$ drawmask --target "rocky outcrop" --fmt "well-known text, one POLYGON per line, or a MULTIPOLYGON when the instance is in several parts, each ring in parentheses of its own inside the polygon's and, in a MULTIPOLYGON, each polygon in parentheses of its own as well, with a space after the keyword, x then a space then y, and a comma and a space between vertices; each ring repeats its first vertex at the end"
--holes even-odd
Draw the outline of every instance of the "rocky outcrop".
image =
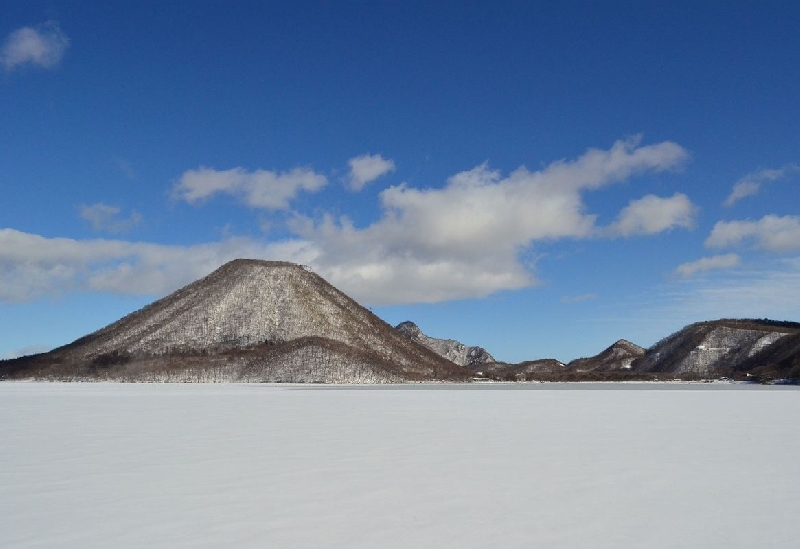
POLYGON ((410 340, 423 345, 443 357, 458 365, 473 368, 483 364, 494 363, 495 359, 484 348, 475 346, 469 347, 457 341, 450 339, 438 339, 425 335, 417 325, 410 321, 405 321, 394 327, 397 331, 410 340))
POLYGON ((645 355, 645 349, 626 340, 621 339, 594 357, 580 358, 572 361, 566 366, 569 370, 577 372, 606 372, 620 370, 629 370, 635 360, 645 355))
POLYGON ((380 382, 445 379, 462 380, 469 376, 462 369, 425 347, 410 340, 308 269, 291 263, 236 259, 211 274, 102 329, 54 351, 0 364, 0 376, 7 378, 176 380, 265 381, 380 382))

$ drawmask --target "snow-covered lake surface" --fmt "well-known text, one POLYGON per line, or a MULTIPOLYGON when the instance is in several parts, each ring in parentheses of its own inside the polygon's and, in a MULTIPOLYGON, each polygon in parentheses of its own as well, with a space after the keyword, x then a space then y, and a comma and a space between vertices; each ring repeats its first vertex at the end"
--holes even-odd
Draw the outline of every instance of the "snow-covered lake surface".
POLYGON ((800 389, 786 387, 758 388, 712 385, 510 386, 351 388, 307 386, 0 383, 0 547, 7 548, 432 548, 795 548, 800 546, 800 389))

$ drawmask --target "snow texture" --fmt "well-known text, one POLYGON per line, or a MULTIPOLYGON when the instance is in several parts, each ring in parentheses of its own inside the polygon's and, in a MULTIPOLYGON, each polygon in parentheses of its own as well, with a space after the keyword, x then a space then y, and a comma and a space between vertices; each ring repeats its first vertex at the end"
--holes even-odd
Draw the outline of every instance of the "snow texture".
POLYGON ((307 386, 0 383, 0 547, 40 549, 251 547, 334 548, 613 548, 797 548, 796 516, 800 516, 800 477, 796 474, 800 443, 798 388, 739 388, 728 385, 580 385, 576 388, 555 384, 468 386, 429 385, 358 388, 307 386))

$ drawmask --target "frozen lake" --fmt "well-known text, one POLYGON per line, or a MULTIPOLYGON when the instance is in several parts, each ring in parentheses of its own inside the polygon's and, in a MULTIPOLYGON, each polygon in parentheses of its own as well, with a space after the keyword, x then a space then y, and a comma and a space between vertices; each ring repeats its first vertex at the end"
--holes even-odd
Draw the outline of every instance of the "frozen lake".
POLYGON ((509 386, 349 388, 309 386, 0 383, 0 547, 7 548, 372 548, 747 548, 797 548, 800 507, 800 391, 797 387, 745 388, 721 385, 509 386))

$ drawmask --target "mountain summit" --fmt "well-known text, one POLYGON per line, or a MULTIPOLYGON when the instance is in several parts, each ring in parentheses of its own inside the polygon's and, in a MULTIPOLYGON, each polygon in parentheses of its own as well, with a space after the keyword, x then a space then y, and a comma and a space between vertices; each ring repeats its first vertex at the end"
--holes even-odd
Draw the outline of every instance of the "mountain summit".
POLYGON ((0 366, 0 377, 90 378, 144 380, 373 382, 440 379, 461 380, 467 376, 463 369, 408 339, 307 268, 296 264, 242 259, 227 263, 209 275, 107 326, 68 345, 45 354, 12 361, 0 366))

